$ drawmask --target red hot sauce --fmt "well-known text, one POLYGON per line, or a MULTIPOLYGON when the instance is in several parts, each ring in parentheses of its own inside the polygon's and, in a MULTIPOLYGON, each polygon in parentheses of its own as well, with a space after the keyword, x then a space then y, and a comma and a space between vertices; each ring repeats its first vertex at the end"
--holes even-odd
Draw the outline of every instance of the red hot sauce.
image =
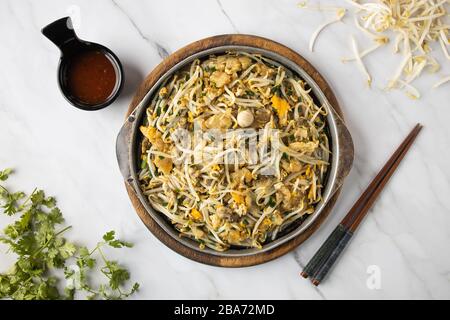
POLYGON ((66 75, 68 89, 71 95, 81 102, 88 105, 97 105, 107 101, 116 88, 117 80, 116 70, 111 60, 102 51, 87 51, 72 58, 67 70, 66 75))

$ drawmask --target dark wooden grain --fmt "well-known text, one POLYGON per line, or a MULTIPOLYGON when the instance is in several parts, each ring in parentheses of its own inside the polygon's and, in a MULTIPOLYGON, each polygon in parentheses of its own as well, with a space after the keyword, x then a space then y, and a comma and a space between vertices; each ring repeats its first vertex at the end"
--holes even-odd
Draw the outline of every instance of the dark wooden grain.
MULTIPOLYGON (((207 49, 225 45, 242 45, 270 50, 282 55, 301 66, 314 80, 321 89, 330 103, 339 115, 343 117, 342 113, 337 100, 331 88, 326 81, 314 67, 300 55, 292 50, 276 42, 260 37, 249 35, 236 35, 221 35, 212 37, 197 41, 179 50, 172 54, 159 64, 146 78, 140 86, 134 96, 127 112, 127 116, 131 113, 149 90, 160 77, 168 70, 177 63, 191 55, 200 51, 207 49)), ((150 231, 162 242, 167 246, 176 252, 188 258, 198 262, 216 266, 227 267, 245 267, 260 264, 272 260, 285 254, 294 249, 310 237, 313 232, 319 228, 331 211, 339 195, 340 191, 339 189, 329 201, 321 214, 307 230, 295 238, 269 251, 245 257, 220 257, 197 251, 185 246, 181 243, 175 240, 169 235, 152 219, 130 187, 126 185, 128 194, 135 209, 140 218, 150 231)))

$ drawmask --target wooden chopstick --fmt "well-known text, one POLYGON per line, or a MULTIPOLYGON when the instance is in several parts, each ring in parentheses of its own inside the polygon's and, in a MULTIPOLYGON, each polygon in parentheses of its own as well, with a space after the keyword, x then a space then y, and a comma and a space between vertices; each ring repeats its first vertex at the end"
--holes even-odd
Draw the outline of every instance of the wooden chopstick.
POLYGON ((418 132, 420 125, 416 125, 409 135, 406 138, 398 149, 397 149, 383 168, 352 208, 319 249, 317 252, 305 267, 301 274, 302 276, 306 278, 310 275, 314 274, 317 268, 330 256, 336 245, 345 235, 346 231, 355 219, 358 212, 362 209, 357 206, 367 200, 371 193, 369 191, 382 179, 387 168, 389 168, 404 148, 418 132))
POLYGON ((312 275, 312 281, 314 285, 318 285, 326 275, 346 246, 357 228, 373 204, 409 149, 422 128, 418 123, 394 153, 350 210, 341 222, 330 235, 314 256, 305 267, 301 274, 305 278, 312 275))
MULTIPOLYGON (((389 180, 406 154, 409 150, 414 141, 423 127, 423 126, 418 123, 411 133, 412 135, 409 141, 407 141, 404 147, 396 159, 392 163, 389 167, 383 167, 382 171, 386 170, 385 175, 381 179, 378 184, 373 186, 373 191, 370 196, 364 204, 359 214, 356 215, 356 217, 350 226, 350 231, 355 231, 359 225, 362 220, 370 209, 375 201, 376 200, 386 184, 389 180)), ((368 188, 371 188, 370 184, 368 188)))
POLYGON ((364 217, 368 210, 376 199, 381 190, 379 186, 383 187, 389 179, 408 150, 422 128, 421 124, 417 124, 386 163, 377 175, 372 181, 361 196, 355 203, 343 220, 342 223, 348 227, 360 216, 364 217), (346 219, 348 215, 349 219, 346 219))

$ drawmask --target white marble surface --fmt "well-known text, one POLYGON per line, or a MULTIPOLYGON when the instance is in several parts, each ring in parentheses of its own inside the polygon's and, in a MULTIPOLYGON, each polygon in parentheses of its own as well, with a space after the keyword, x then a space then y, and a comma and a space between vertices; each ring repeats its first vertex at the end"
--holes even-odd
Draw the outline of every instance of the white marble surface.
MULTIPOLYGON (((129 266, 133 276, 143 286, 135 298, 276 299, 336 299, 450 298, 450 125, 450 85, 430 92, 430 82, 439 79, 437 75, 426 76, 416 83, 423 93, 422 100, 412 101, 399 92, 385 93, 382 88, 400 57, 378 53, 366 58, 367 66, 375 76, 374 89, 368 89, 355 65, 341 63, 340 58, 349 54, 349 33, 355 33, 362 46, 364 38, 353 26, 353 21, 348 18, 332 27, 319 38, 314 55, 307 50, 309 36, 318 25, 327 19, 323 13, 302 11, 296 7, 296 0, 272 1, 253 0, 125 1, 121 0, 81 1, 73 0, 47 1, 1 0, 0 5, 0 167, 14 167, 18 172, 7 184, 30 191, 38 185, 57 197, 67 222, 75 227, 66 236, 93 245, 106 230, 115 229, 120 236, 135 243, 135 248, 116 253, 111 251, 129 266), (146 74, 159 63, 165 50, 170 53, 191 42, 212 35, 237 32, 265 36, 289 46, 309 59, 331 83, 340 101, 355 143, 356 155, 354 166, 333 214, 315 234, 295 251, 264 265, 240 269, 225 269, 203 265, 186 259, 168 249, 146 230, 131 207, 115 159, 115 139, 134 90, 146 74), (119 100, 107 109, 95 112, 84 112, 69 106, 57 89, 56 73, 59 51, 39 33, 42 26, 69 13, 76 16, 77 33, 83 38, 104 44, 116 52, 124 64, 127 78, 125 90, 119 100), (329 279, 317 288, 299 276, 299 271, 336 225, 391 153, 417 121, 426 127, 359 230, 329 279), (373 291, 367 287, 367 267, 378 265, 381 272, 381 288, 373 291)), ((0 269, 4 271, 12 260, 1 246, 0 269)), ((450 74, 449 61, 438 75, 450 74)), ((0 227, 9 221, 1 216, 0 227)))

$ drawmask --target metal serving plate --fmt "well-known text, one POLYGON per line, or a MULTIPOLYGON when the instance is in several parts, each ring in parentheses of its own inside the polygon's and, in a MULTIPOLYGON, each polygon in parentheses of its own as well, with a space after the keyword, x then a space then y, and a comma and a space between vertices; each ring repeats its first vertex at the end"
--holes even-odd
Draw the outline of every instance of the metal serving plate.
MULTIPOLYGON (((122 127, 117 139, 116 150, 120 169, 125 180, 132 188, 147 212, 167 234, 191 249, 215 256, 230 257, 238 257, 256 255, 270 250, 298 236, 310 227, 321 214, 323 209, 332 196, 340 187, 351 166, 351 160, 344 164, 340 162, 343 136, 347 142, 351 141, 351 137, 342 120, 330 104, 326 97, 317 84, 307 72, 297 64, 275 52, 250 46, 232 45, 224 45, 199 52, 192 55, 175 65, 159 79, 129 116, 122 127), (263 245, 262 249, 251 248, 235 249, 219 252, 208 248, 200 249, 198 243, 188 238, 179 236, 179 232, 174 228, 164 215, 152 208, 147 199, 140 189, 138 182, 138 152, 141 138, 139 136, 139 127, 142 122, 146 109, 150 104, 153 95, 157 93, 159 88, 178 70, 190 64, 195 59, 203 59, 212 54, 220 54, 229 51, 241 51, 260 54, 291 71, 307 82, 318 102, 327 109, 328 113, 326 118, 332 155, 322 201, 317 204, 315 212, 310 215, 299 226, 276 239, 263 245)), ((351 151, 353 151, 353 146, 351 142, 351 151)))

